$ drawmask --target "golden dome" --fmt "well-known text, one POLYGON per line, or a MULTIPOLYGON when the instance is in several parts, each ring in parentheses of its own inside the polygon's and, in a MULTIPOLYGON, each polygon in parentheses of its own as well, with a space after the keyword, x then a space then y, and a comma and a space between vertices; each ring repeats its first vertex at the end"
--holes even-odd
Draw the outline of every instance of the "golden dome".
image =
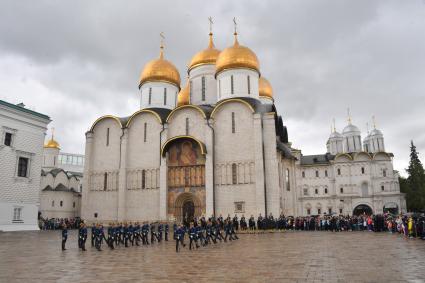
POLYGON ((180 76, 178 71, 176 67, 169 61, 164 59, 163 51, 163 47, 161 44, 160 56, 159 58, 151 61, 146 64, 142 72, 140 77, 139 88, 146 82, 167 82, 175 85, 180 89, 180 76))
POLYGON ((53 138, 53 134, 51 138, 44 146, 44 148, 49 148, 60 149, 59 143, 55 140, 53 138))
POLYGON ((192 58, 188 66, 188 73, 192 69, 199 66, 209 64, 215 64, 220 52, 219 50, 215 48, 213 41, 213 37, 212 39, 213 34, 210 32, 209 37, 209 43, 208 48, 201 51, 195 54, 192 58))
POLYGON ((187 105, 190 104, 190 87, 189 80, 187 80, 186 86, 182 88, 178 95, 177 100, 177 106, 187 105))
POLYGON ((235 38, 234 45, 223 50, 219 55, 216 61, 216 75, 222 71, 226 69, 237 68, 245 68, 254 70, 258 72, 260 68, 258 59, 256 55, 253 51, 246 47, 239 44, 237 38, 237 34, 238 33, 234 32, 235 38))
POLYGON ((271 85, 269 81, 263 77, 262 76, 259 80, 259 96, 262 97, 267 97, 273 99, 273 90, 271 85))

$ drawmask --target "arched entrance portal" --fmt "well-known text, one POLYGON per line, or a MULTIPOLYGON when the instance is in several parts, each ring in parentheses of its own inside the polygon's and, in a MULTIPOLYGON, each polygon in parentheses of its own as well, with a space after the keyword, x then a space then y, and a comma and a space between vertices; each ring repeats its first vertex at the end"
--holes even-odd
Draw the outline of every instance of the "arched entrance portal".
POLYGON ((353 215, 357 215, 355 216, 362 215, 372 215, 373 213, 373 212, 370 206, 363 204, 359 204, 361 205, 356 206, 353 211, 353 215))
POLYGON ((206 152, 205 145, 201 142, 190 136, 173 137, 165 143, 162 150, 162 154, 166 154, 167 160, 167 181, 168 191, 167 195, 168 209, 168 217, 179 221, 191 221, 195 217, 199 217, 206 213, 205 168, 205 158, 206 152))
POLYGON ((173 209, 175 218, 179 221, 184 222, 187 224, 192 221, 194 217, 200 217, 202 214, 202 206, 201 202, 198 197, 191 193, 182 193, 175 199, 175 204, 173 209))

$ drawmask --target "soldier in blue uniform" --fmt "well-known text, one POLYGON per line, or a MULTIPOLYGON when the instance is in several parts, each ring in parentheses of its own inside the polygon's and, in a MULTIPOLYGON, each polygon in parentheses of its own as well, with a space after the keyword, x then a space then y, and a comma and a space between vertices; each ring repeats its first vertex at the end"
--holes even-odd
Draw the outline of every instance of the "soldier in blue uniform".
POLYGON ((109 223, 107 230, 108 237, 106 243, 107 241, 108 246, 112 249, 114 249, 114 230, 113 223, 109 223))
POLYGON ((195 244, 196 248, 199 248, 199 246, 197 242, 197 236, 196 227, 194 227, 193 223, 190 224, 189 235, 189 241, 190 239, 189 247, 190 251, 192 249, 192 245, 195 244))
POLYGON ((65 246, 67 239, 68 236, 68 232, 66 224, 63 224, 62 231, 62 249, 63 251, 66 250, 65 246))
POLYGON ((157 235, 155 234, 157 234, 155 230, 156 230, 156 227, 154 223, 151 223, 150 226, 151 240, 151 244, 153 244, 155 240, 156 238, 157 240, 157 235))
POLYGON ((163 223, 160 222, 158 225, 158 232, 157 236, 158 242, 161 242, 163 237, 163 223))
POLYGON ((94 246, 95 234, 96 227, 96 223, 93 223, 91 229, 91 244, 92 248, 94 246))
POLYGON ((213 229, 211 220, 208 220, 206 228, 206 236, 205 243, 210 245, 211 241, 215 244, 217 243, 216 240, 216 239, 213 234, 213 229))
POLYGON ((143 245, 149 245, 148 237, 149 233, 149 225, 146 221, 142 227, 142 241, 143 245))
POLYGON ((233 239, 231 232, 232 226, 232 224, 230 220, 226 220, 224 225, 224 229, 225 233, 224 241, 227 242, 227 237, 229 237, 229 240, 232 241, 233 239))
POLYGON ((85 245, 87 238, 87 233, 88 235, 87 229, 84 223, 81 223, 81 227, 79 235, 79 239, 80 243, 79 247, 84 251, 86 251, 85 246, 85 245))
POLYGON ((165 223, 165 241, 168 241, 169 229, 169 224, 167 223, 165 223))
POLYGON ((182 224, 176 230, 175 234, 176 246, 176 252, 180 251, 179 250, 179 244, 181 244, 184 248, 185 246, 184 241, 184 237, 185 231, 182 224))
POLYGON ((133 230, 133 241, 135 241, 137 247, 138 245, 139 247, 139 244, 141 236, 141 228, 139 223, 137 222, 136 222, 134 227, 133 228, 134 232, 133 230))

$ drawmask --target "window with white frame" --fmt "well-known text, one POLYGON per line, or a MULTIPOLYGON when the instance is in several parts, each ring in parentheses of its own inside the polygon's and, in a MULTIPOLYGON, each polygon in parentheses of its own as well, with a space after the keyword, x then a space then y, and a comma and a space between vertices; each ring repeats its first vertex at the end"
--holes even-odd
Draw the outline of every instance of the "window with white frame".
POLYGON ((13 221, 22 221, 22 207, 14 207, 13 214, 13 221))

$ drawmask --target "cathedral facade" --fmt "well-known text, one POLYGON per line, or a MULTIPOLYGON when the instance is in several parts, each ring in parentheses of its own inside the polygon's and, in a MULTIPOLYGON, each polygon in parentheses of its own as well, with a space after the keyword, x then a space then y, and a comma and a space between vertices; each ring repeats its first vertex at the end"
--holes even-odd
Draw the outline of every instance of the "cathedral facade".
MULTIPOLYGON (((272 87, 266 79, 261 76, 259 60, 253 51, 239 43, 235 32, 233 45, 221 51, 215 48, 211 32, 208 47, 193 56, 188 67, 188 80, 182 88, 180 75, 175 66, 165 58, 162 43, 159 58, 148 62, 141 73, 139 84, 140 109, 127 117, 103 116, 96 120, 86 134, 85 160, 81 217, 90 221, 119 221, 170 220, 215 215, 280 215, 300 215, 328 212, 329 201, 322 196, 302 194, 306 185, 311 189, 318 185, 309 183, 301 175, 311 168, 338 167, 334 163, 349 162, 370 156, 366 162, 377 162, 381 154, 373 156, 367 152, 358 157, 355 150, 345 153, 329 152, 329 163, 311 165, 299 150, 292 148, 281 116, 276 112, 272 87), (323 210, 313 211, 320 201, 323 210)), ((338 206, 337 195, 330 188, 333 181, 329 179, 329 195, 332 199, 332 206, 338 206)), ((388 170, 392 172, 392 160, 388 159, 388 170)), ((398 183, 392 186, 398 193, 400 198, 398 183)), ((344 184, 350 185, 351 179, 344 178, 344 184)), ((390 154, 382 153, 382 158, 390 158, 390 154)), ((343 212, 354 213, 347 208, 343 212)))

